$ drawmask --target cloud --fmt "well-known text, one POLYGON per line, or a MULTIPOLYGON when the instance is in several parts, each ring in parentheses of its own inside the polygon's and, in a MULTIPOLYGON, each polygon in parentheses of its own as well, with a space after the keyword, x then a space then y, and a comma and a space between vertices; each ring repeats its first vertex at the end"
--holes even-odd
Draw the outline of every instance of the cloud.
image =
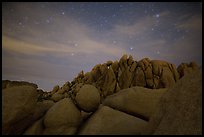
POLYGON ((184 21, 179 23, 177 26, 178 29, 187 29, 197 31, 202 30, 202 16, 200 15, 195 15, 193 16, 189 16, 191 17, 187 16, 190 17, 188 19, 184 21))
POLYGON ((154 24, 154 19, 150 16, 145 17, 143 18, 131 25, 126 25, 116 24, 114 27, 114 28, 113 32, 119 35, 137 36, 141 35, 150 27, 154 24))

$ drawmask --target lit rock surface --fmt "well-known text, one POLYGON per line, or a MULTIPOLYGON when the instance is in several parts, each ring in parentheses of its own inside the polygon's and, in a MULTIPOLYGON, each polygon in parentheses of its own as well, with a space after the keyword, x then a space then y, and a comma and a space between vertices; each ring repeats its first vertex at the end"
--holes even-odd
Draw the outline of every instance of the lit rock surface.
POLYGON ((182 135, 202 134, 202 72, 198 70, 188 75, 184 76, 181 80, 177 82, 177 84, 168 90, 161 99, 157 107, 157 109, 150 120, 149 127, 147 131, 149 130, 149 134, 153 134, 164 135, 166 134, 175 135, 175 134, 182 135))
POLYGON ((145 126, 146 126, 147 122, 138 118, 119 111, 106 106, 101 106, 91 117, 84 125, 79 132, 80 135, 110 135, 108 134, 115 135, 122 135, 120 134, 131 135, 140 134, 145 131, 143 131, 145 126))
POLYGON ((98 107, 100 103, 100 96, 99 92, 97 88, 91 85, 87 85, 89 84, 82 86, 82 87, 79 91, 76 96, 76 101, 78 106, 83 110, 87 112, 91 112, 96 110, 98 107))
POLYGON ((80 123, 81 119, 80 112, 70 99, 66 98, 65 98, 56 103, 49 109, 45 115, 44 121, 45 129, 43 133, 44 134, 56 134, 54 135, 61 134, 73 134, 75 133, 77 128, 80 123))
POLYGON ((167 89, 149 89, 141 87, 134 87, 132 88, 124 89, 115 94, 109 96, 104 100, 103 105, 105 105, 118 110, 135 116, 148 121, 154 111, 155 111, 156 107, 157 104, 162 95, 166 92, 167 89))

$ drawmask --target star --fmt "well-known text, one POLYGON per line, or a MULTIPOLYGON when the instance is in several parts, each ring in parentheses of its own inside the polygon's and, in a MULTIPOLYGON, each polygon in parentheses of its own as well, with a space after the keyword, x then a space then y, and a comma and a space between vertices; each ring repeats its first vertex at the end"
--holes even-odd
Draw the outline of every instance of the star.
POLYGON ((133 50, 133 47, 130 47, 130 50, 133 50))
POLYGON ((71 56, 74 56, 74 53, 71 53, 71 56))
POLYGON ((79 45, 76 43, 73 45, 76 47, 79 45))
POLYGON ((116 17, 116 14, 113 14, 112 17, 116 17))
POLYGON ((48 19, 45 21, 48 23, 50 23, 50 20, 48 19))
POLYGON ((161 16, 158 14, 156 14, 156 17, 159 18, 161 16))
POLYGON ((150 29, 153 31, 154 31, 154 28, 150 29))
POLYGON ((22 22, 19 22, 19 25, 22 25, 22 22))
POLYGON ((62 15, 66 14, 64 13, 66 12, 62 12, 62 15))

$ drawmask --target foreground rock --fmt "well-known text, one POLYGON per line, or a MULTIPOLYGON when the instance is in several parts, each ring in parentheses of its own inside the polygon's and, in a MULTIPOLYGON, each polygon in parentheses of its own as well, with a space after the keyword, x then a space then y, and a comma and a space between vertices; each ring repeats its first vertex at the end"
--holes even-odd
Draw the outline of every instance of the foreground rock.
POLYGON ((4 89, 2 92, 2 127, 2 134, 22 134, 23 131, 31 124, 32 124, 37 117, 33 117, 34 114, 36 109, 37 101, 37 93, 36 88, 35 88, 31 86, 15 86, 17 87, 12 87, 4 89))
POLYGON ((137 135, 143 133, 144 127, 146 126, 147 122, 138 118, 119 111, 118 111, 106 106, 101 106, 91 117, 84 125, 79 133, 81 135, 107 135, 111 134, 112 135, 122 135, 120 134, 126 135, 124 134, 131 135, 137 135))
POLYGON ((103 104, 110 107, 118 110, 135 116, 148 121, 154 111, 155 111, 157 103, 163 94, 166 93, 167 89, 149 89, 141 87, 132 87, 134 88, 130 88, 122 90, 115 94, 109 96, 104 100, 103 104))
POLYGON ((79 90, 79 91, 76 96, 76 101, 78 106, 83 110, 87 112, 91 112, 95 111, 98 107, 100 103, 100 94, 97 88, 91 85, 87 85, 89 84, 85 85, 79 90))
POLYGON ((71 134, 75 134, 76 131, 80 123, 81 119, 80 112, 77 108, 69 98, 65 98, 54 104, 47 112, 44 119, 45 131, 44 129, 43 134, 49 135, 50 134, 56 135, 65 134, 63 135, 71 134))
POLYGON ((182 135, 190 135, 194 134, 197 135, 197 134, 201 135, 202 133, 202 72, 198 70, 190 74, 185 76, 173 87, 166 92, 160 101, 158 107, 157 105, 157 109, 150 120, 149 127, 147 131, 149 131, 149 134, 160 134, 158 135, 168 134, 173 135, 177 134, 182 135))
POLYGON ((24 135, 42 135, 44 129, 43 122, 43 118, 42 118, 38 120, 31 125, 23 134, 24 135))
POLYGON ((56 85, 50 92, 45 92, 41 89, 37 89, 37 85, 32 83, 21 81, 16 81, 2 80, 2 120, 2 134, 46 135, 53 135, 92 134, 168 134, 201 134, 202 107, 202 83, 201 72, 195 72, 198 68, 197 64, 192 62, 189 64, 183 63, 176 69, 176 65, 160 60, 152 60, 145 58, 139 61, 134 61, 132 56, 125 55, 118 61, 108 61, 103 64, 97 64, 91 71, 85 74, 82 70, 72 82, 67 81, 62 87, 56 85))

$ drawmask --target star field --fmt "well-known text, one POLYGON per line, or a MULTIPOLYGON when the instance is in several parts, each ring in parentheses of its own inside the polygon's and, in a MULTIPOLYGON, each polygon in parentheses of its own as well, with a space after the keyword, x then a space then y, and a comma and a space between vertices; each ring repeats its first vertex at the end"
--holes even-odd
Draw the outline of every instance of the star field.
POLYGON ((105 62, 109 60, 119 60, 123 54, 131 54, 136 61, 146 57, 153 59, 165 60, 178 65, 183 62, 195 61, 202 66, 202 3, 198 2, 182 2, 178 3, 156 2, 75 2, 41 2, 37 3, 27 2, 4 2, 2 6, 2 79, 19 80, 23 80, 37 83, 41 88, 50 91, 54 85, 59 84, 59 85, 72 80, 82 69, 86 72, 91 70, 94 65, 105 62))

